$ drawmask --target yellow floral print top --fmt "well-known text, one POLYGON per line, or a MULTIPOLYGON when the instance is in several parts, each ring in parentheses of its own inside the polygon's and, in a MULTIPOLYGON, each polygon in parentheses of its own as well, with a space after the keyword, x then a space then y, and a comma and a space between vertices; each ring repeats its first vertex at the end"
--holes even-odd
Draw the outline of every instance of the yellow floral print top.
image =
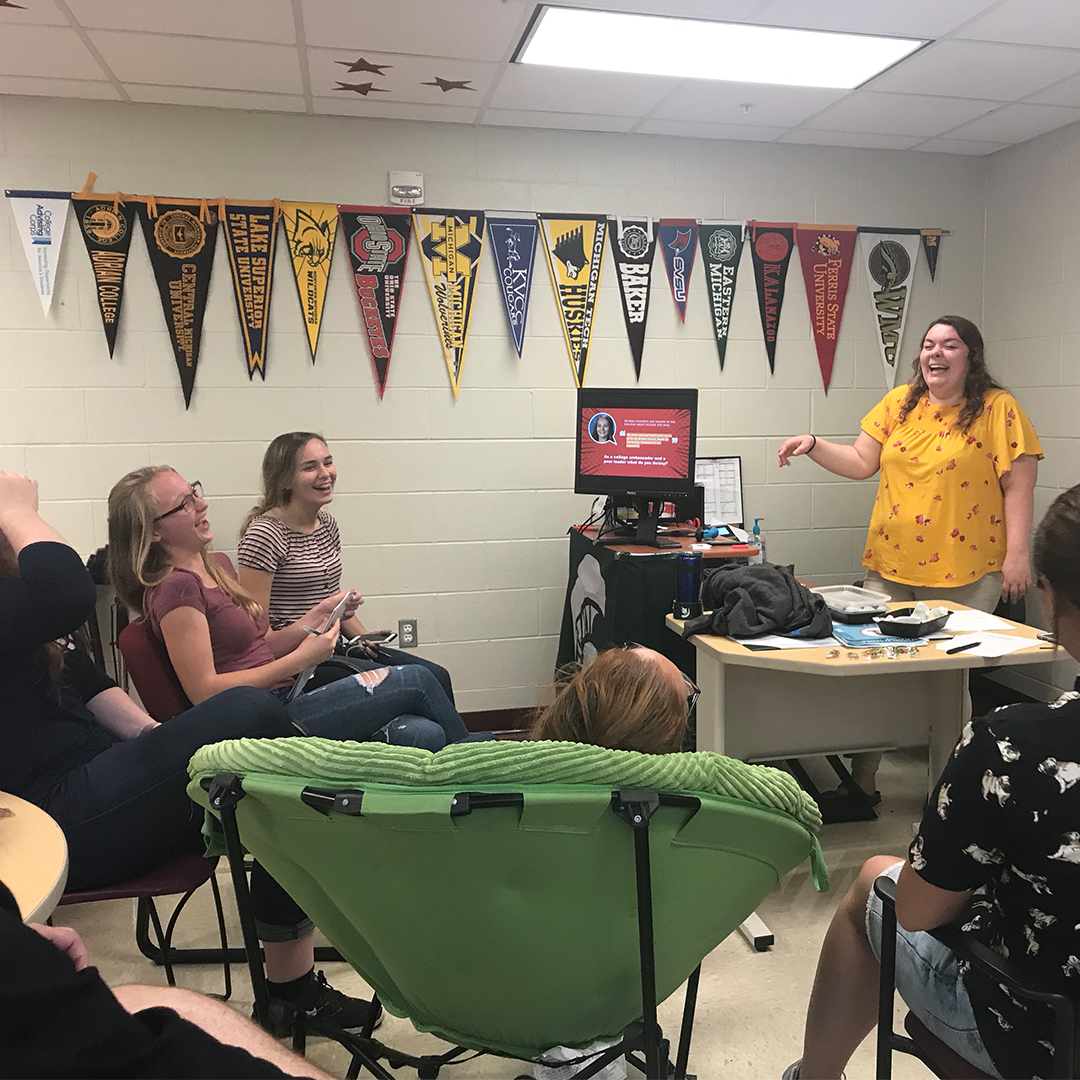
POLYGON ((891 391, 862 421, 861 429, 881 444, 880 478, 862 564, 891 580, 910 585, 952 587, 967 584, 1001 568, 1006 549, 1003 493, 999 478, 1019 455, 1044 456, 1034 427, 1015 399, 1004 390, 992 390, 986 395, 983 411, 965 435, 952 427, 961 407, 932 405, 926 394, 901 423, 897 417, 909 389, 905 384, 891 391))

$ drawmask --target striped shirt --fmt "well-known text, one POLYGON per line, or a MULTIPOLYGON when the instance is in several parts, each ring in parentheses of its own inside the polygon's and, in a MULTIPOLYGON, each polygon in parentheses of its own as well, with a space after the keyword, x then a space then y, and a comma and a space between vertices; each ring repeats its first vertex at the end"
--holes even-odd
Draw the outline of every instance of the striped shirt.
POLYGON ((329 512, 322 510, 319 514, 319 524, 312 534, 298 533, 276 517, 266 514, 256 516, 239 542, 238 561, 241 566, 273 575, 268 613, 271 628, 279 629, 297 620, 322 600, 339 591, 342 571, 340 535, 335 520, 329 512))

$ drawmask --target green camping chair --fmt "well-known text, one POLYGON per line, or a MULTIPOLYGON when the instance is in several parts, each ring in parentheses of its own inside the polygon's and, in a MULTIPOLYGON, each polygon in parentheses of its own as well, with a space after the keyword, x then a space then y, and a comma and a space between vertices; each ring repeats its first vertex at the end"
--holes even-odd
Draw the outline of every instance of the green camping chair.
POLYGON ((707 753, 652 755, 555 742, 458 744, 435 754, 413 748, 307 739, 229 741, 200 749, 190 763, 192 797, 221 818, 230 858, 260 1018, 265 1019, 266 993, 242 867, 242 845, 266 867, 370 985, 388 1011, 458 1047, 443 1057, 411 1058, 374 1041, 328 1032, 354 1052, 352 1077, 361 1065, 390 1080, 379 1060, 413 1066, 426 1078, 469 1048, 534 1061, 555 1045, 582 1047, 598 1039, 622 1040, 576 1074, 583 1080, 623 1053, 651 1078, 686 1075, 699 962, 755 908, 785 873, 810 856, 818 889, 828 885, 815 834, 821 822, 817 807, 788 774, 707 753), (656 1021, 656 1006, 690 978, 675 1066, 656 1021))

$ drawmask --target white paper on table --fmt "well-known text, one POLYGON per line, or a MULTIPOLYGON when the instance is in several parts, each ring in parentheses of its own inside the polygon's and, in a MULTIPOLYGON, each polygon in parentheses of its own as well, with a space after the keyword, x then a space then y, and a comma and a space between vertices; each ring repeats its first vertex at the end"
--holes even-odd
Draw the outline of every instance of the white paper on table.
POLYGON ((991 633, 983 634, 976 633, 954 637, 948 642, 939 642, 936 647, 940 651, 945 652, 972 643, 978 643, 972 648, 965 649, 961 655, 971 655, 987 657, 998 657, 1040 644, 1039 640, 1013 635, 991 633))
POLYGON ((759 646, 777 649, 795 649, 817 647, 843 647, 841 642, 832 636, 814 639, 794 638, 781 635, 767 634, 754 637, 732 638, 737 642, 743 645, 759 646))
POLYGON ((1004 620, 991 614, 981 611, 972 609, 952 612, 944 628, 955 633, 970 633, 978 631, 1005 630, 1010 629, 1011 624, 1004 620))

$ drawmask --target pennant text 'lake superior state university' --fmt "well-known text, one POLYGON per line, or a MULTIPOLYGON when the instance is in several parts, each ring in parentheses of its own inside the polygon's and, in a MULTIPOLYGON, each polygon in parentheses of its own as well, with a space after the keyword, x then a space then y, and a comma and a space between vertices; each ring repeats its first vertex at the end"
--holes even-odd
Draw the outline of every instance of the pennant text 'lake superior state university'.
POLYGON ((249 380, 257 371, 265 381, 265 370, 269 315, 276 241, 278 208, 274 203, 261 204, 239 203, 223 199, 219 203, 219 213, 223 226, 232 275, 239 320, 247 357, 249 380))

